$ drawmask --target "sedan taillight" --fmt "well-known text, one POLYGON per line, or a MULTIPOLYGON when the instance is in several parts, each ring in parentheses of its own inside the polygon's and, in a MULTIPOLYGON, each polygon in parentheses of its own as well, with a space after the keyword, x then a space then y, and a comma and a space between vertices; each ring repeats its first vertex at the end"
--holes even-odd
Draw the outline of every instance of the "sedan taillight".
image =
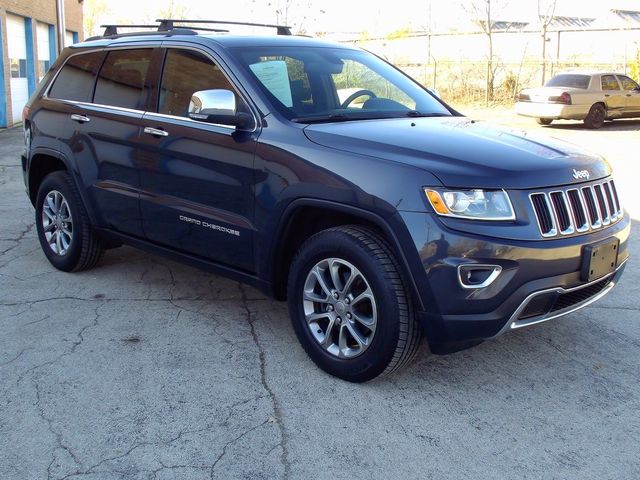
POLYGON ((569 105, 572 103, 571 97, 569 93, 565 92, 558 96, 551 96, 548 98, 548 102, 551 103, 557 103, 569 105))
POLYGON ((520 101, 525 101, 527 102, 531 100, 529 94, 523 93, 522 92, 518 95, 517 100, 520 101))

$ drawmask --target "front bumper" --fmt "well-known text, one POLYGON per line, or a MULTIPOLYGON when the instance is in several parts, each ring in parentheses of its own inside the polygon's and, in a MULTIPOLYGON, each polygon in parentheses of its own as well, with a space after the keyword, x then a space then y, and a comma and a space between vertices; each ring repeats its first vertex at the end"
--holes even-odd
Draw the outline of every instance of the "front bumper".
POLYGON ((523 102, 517 102, 515 106, 515 110, 518 115, 553 120, 557 119, 582 120, 587 116, 590 106, 584 105, 569 105, 549 103, 523 102))
POLYGON ((574 237, 531 241, 497 239, 501 226, 495 226, 496 238, 475 235, 450 229, 431 215, 405 212, 401 215, 412 233, 424 271, 423 281, 416 282, 421 289, 425 311, 419 314, 432 350, 436 353, 446 353, 462 349, 511 330, 553 319, 584 307, 606 294, 618 282, 628 258, 628 240, 630 229, 628 214, 611 227, 574 237), (589 283, 581 279, 583 247, 615 236, 620 242, 614 272, 589 283), (459 265, 498 265, 502 271, 491 284, 483 288, 467 289, 460 284, 459 265))

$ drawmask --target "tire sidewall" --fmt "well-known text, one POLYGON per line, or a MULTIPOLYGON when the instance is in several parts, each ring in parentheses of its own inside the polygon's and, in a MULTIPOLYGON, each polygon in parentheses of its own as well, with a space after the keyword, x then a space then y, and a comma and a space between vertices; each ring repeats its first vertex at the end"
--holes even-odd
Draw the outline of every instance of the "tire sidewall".
POLYGON ((588 113, 585 123, 588 128, 593 129, 597 129, 602 127, 604 123, 606 115, 606 109, 602 105, 598 104, 597 105, 593 105, 588 113), (601 119, 597 123, 595 117, 598 110, 601 112, 601 119))
POLYGON ((63 271, 71 271, 77 264, 81 253, 82 245, 82 217, 79 204, 75 194, 72 190, 69 185, 70 180, 65 172, 54 172, 46 177, 39 187, 35 206, 36 212, 36 226, 39 240, 44 253, 47 258, 54 267, 63 271), (42 223, 42 217, 43 203, 47 195, 54 190, 58 191, 64 196, 70 211, 73 223, 72 238, 71 246, 64 255, 59 255, 53 252, 46 240, 42 223))
POLYGON ((303 247, 292 264, 288 292, 288 300, 292 323, 298 339, 314 362, 330 374, 351 381, 367 381, 383 372, 392 359, 398 343, 400 326, 398 319, 400 308, 395 290, 385 278, 385 269, 363 243, 343 232, 335 231, 325 231, 311 238, 303 247), (376 330, 372 343, 362 354, 350 359, 342 359, 328 353, 313 337, 306 322, 302 299, 302 293, 307 276, 313 266, 321 260, 332 257, 340 258, 353 264, 365 277, 374 294, 377 311, 377 321, 376 330))

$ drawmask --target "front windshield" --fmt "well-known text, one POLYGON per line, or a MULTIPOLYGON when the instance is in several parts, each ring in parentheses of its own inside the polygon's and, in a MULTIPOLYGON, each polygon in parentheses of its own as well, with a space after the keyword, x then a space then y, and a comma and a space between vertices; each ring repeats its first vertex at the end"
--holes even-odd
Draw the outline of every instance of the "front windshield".
POLYGON ((390 65, 373 55, 363 51, 338 48, 312 47, 253 47, 234 49, 238 58, 270 100, 274 107, 289 119, 303 123, 411 116, 450 116, 450 112, 424 89, 390 65))

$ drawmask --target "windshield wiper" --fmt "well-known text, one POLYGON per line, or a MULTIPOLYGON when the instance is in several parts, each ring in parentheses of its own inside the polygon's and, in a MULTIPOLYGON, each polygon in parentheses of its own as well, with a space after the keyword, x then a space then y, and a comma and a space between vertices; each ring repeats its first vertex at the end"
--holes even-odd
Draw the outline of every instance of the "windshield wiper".
POLYGON ((442 112, 434 112, 424 113, 417 110, 411 110, 407 112, 406 111, 406 116, 409 117, 440 117, 451 116, 451 114, 447 112, 448 113, 442 112))
POLYGON ((365 115, 361 114, 349 115, 340 113, 334 114, 322 115, 297 117, 290 120, 297 123, 313 123, 336 122, 340 122, 362 120, 372 119, 389 118, 385 116, 382 116, 378 113, 365 115))

